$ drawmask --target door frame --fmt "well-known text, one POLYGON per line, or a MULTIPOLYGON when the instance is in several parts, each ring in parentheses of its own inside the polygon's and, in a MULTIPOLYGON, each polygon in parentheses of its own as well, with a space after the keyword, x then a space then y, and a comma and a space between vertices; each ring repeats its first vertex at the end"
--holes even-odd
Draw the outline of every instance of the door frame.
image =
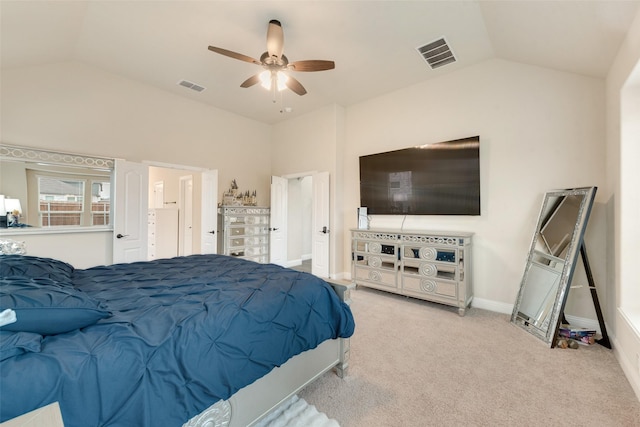
MULTIPOLYGON (((186 174, 190 172, 199 174, 201 182, 205 173, 215 174, 215 186, 212 190, 215 192, 211 196, 209 203, 203 203, 202 197, 201 193, 193 194, 194 199, 196 197, 200 198, 200 204, 201 210, 200 214, 201 220, 201 233, 214 231, 213 235, 217 236, 217 209, 219 189, 218 186, 218 169, 211 169, 186 165, 169 163, 147 160, 143 160, 141 163, 149 167, 154 167, 179 170, 186 174), (202 222, 205 217, 204 209, 212 208, 213 212, 210 217, 215 224, 214 229, 205 231, 205 224, 202 222)), ((200 253, 214 253, 204 249, 204 240, 201 236, 201 245, 198 249, 200 253)), ((209 250, 217 251, 217 237, 214 237, 214 243, 208 245, 209 250)), ((207 225, 207 229, 212 228, 207 225)), ((197 206, 196 202, 193 206, 197 206)))
POLYGON ((179 227, 178 244, 179 250, 177 255, 181 256, 193 255, 193 206, 194 190, 193 192, 194 179, 193 174, 179 176, 179 227))
MULTIPOLYGON (((331 172, 312 170, 314 171, 309 171, 297 173, 281 175, 281 177, 288 180, 293 179, 308 177, 312 178, 320 173, 329 172, 329 179, 331 179, 331 172)), ((326 256, 328 261, 328 273, 327 277, 330 278, 332 273, 331 268, 331 253, 334 249, 332 245, 336 245, 335 240, 330 233, 327 248, 328 252, 326 256)), ((313 229, 314 224, 311 220, 312 257, 312 259, 318 256, 315 252, 317 248, 313 243, 313 236, 316 230, 313 229)), ((329 230, 333 225, 333 211, 330 206, 329 211, 329 230)), ((331 185, 329 185, 329 192, 328 199, 331 200, 331 185)), ((313 200, 316 196, 312 193, 312 198, 313 200)), ((312 211, 312 217, 314 214, 312 211)), ((315 186, 313 186, 314 190, 315 186)))

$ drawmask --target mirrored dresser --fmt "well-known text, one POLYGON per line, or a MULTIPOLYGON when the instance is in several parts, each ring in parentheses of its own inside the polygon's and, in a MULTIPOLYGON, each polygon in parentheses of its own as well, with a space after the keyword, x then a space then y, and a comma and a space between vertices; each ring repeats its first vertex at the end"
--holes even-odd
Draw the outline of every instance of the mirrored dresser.
POLYGON ((266 207, 242 206, 223 206, 218 209, 219 232, 218 237, 218 253, 252 260, 261 263, 269 263, 269 227, 270 209, 266 207))
POLYGON ((457 307, 459 314, 463 316, 473 297, 471 270, 471 246, 473 233, 455 232, 402 231, 367 229, 352 229, 352 277, 355 284, 457 307))

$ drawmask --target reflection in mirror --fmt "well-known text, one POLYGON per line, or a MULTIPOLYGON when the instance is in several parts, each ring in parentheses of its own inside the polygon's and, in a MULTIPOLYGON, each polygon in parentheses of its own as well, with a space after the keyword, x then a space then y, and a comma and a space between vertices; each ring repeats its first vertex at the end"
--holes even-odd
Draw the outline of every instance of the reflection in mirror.
POLYGON ((110 225, 112 172, 114 163, 113 159, 84 156, 1 144, 0 149, 0 193, 5 199, 18 200, 20 209, 7 211, 5 206, 0 208, 0 213, 6 220, 0 218, 0 226, 12 229, 21 228, 53 228, 102 227, 110 225))
POLYGON ((549 217, 544 219, 540 235, 544 243, 546 251, 550 254, 557 257, 563 258, 563 253, 568 246, 570 242, 574 228, 579 217, 580 205, 584 197, 581 195, 568 195, 563 197, 549 198, 552 203, 549 217))
POLYGON ((561 190, 548 192, 545 196, 532 241, 521 285, 511 318, 511 322, 523 328, 544 341, 553 347, 555 343, 555 338, 562 316, 566 299, 595 195, 596 187, 561 190))
POLYGON ((549 268, 545 265, 536 263, 532 263, 528 272, 528 285, 523 290, 523 295, 518 315, 535 327, 542 330, 548 327, 550 316, 558 289, 563 263, 551 263, 557 267, 560 266, 560 271, 549 268), (531 285, 533 283, 537 284, 535 286, 531 285))

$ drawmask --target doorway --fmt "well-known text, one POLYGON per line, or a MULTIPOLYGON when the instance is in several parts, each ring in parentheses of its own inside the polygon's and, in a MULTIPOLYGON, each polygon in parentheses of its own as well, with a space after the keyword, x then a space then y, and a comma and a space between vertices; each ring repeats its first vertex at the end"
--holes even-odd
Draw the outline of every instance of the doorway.
POLYGON ((272 242, 270 246, 270 258, 271 262, 287 267, 293 267, 302 265, 303 257, 311 260, 311 269, 313 274, 325 278, 330 277, 329 255, 330 251, 330 201, 329 172, 318 172, 298 174, 293 176, 281 177, 273 176, 271 187, 271 214, 270 223, 271 237, 275 229, 282 236, 277 245, 272 242), (311 179, 311 196, 310 209, 302 208, 308 203, 309 197, 303 197, 303 183, 307 186, 308 181, 303 181, 308 175, 311 179), (307 238, 309 238, 310 249, 303 249, 307 238), (308 220, 309 226, 305 226, 308 220), (283 207, 277 209, 273 207, 283 207))
POLYGON ((173 256, 183 255, 217 253, 217 171, 163 164, 153 164, 148 167, 150 184, 149 193, 149 207, 159 211, 174 211, 170 216, 170 224, 165 223, 158 228, 158 232, 171 241, 173 248, 173 256), (169 238, 169 234, 173 235, 175 229, 176 236, 169 238), (160 186, 162 190, 158 192, 160 186))
POLYGON ((287 264, 292 268, 300 271, 311 272, 312 266, 312 232, 311 228, 312 218, 312 195, 313 175, 308 175, 288 179, 287 226, 288 233, 287 250, 287 264))
POLYGON ((183 256, 193 255, 193 175, 180 176, 179 209, 180 214, 179 217, 179 251, 178 255, 183 256))

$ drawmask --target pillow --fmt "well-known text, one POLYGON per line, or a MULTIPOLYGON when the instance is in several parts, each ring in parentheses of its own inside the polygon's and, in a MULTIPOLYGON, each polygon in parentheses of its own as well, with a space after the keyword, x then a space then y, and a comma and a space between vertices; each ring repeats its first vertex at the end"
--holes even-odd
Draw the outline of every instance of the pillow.
POLYGON ((0 361, 21 354, 28 352, 40 352, 42 336, 36 333, 24 332, 20 332, 0 331, 0 361))
POLYGON ((44 258, 22 255, 0 255, 0 277, 10 277, 43 278, 47 278, 55 280, 61 283, 70 283, 74 267, 62 261, 49 258, 44 258))
POLYGON ((0 278, 0 311, 10 308, 16 312, 17 321, 0 327, 1 330, 19 332, 30 332, 45 335, 56 335, 89 326, 110 315, 99 303, 83 292, 67 284, 60 284, 54 280, 43 278, 37 279, 17 278, 0 278))

